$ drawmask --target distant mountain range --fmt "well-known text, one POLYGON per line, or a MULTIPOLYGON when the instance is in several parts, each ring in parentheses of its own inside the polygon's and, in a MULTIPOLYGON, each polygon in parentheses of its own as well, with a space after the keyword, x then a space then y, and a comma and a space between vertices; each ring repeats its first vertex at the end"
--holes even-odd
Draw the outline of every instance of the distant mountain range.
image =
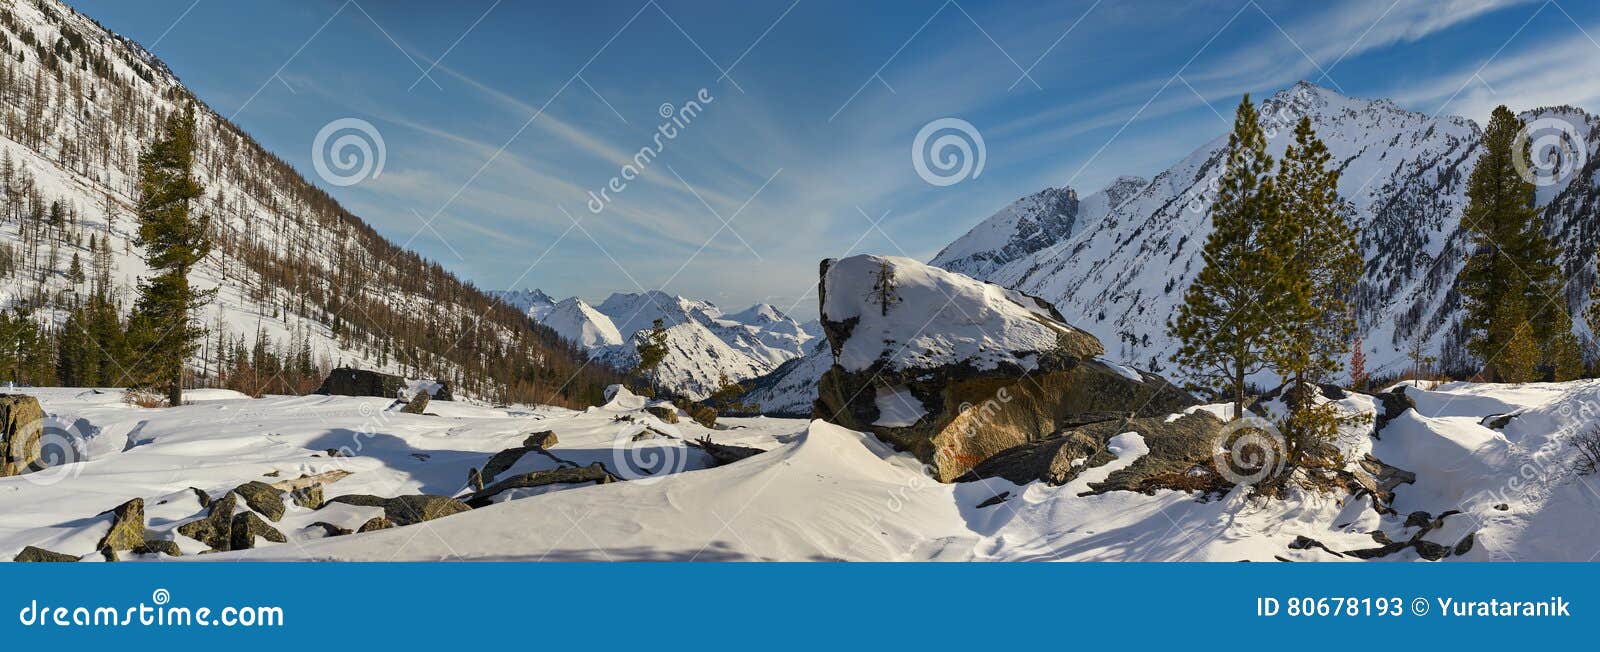
POLYGON ((759 303, 737 313, 727 313, 710 302, 653 291, 642 293, 614 293, 596 307, 577 297, 558 300, 537 289, 498 292, 499 298, 588 352, 592 359, 624 372, 638 365, 635 338, 659 319, 666 328, 668 353, 657 372, 658 381, 675 394, 698 400, 718 389, 723 380, 739 382, 767 374, 786 362, 803 356, 820 333, 814 321, 804 325, 770 304, 759 303))
MULTIPOLYGON (((1259 108, 1271 155, 1280 159, 1300 117, 1308 115, 1341 173, 1338 193, 1352 205, 1366 267, 1354 303, 1370 374, 1393 374, 1406 370, 1413 347, 1453 370, 1471 369, 1459 323, 1462 312, 1454 283, 1469 244, 1460 224, 1467 179, 1481 151, 1481 127, 1467 118, 1419 114, 1382 99, 1357 99, 1303 81, 1262 101, 1259 108)), ((1095 335, 1107 346, 1107 358, 1181 378, 1168 360, 1177 347, 1165 326, 1203 264, 1200 253, 1211 230, 1210 209, 1228 141, 1225 132, 1149 180, 1127 175, 1084 197, 1071 187, 1046 188, 1006 206, 945 247, 931 264, 1034 295, 1051 302, 1070 323, 1095 335)), ((1535 144, 1560 129, 1576 136, 1576 148, 1540 151, 1556 174, 1541 177, 1536 200, 1549 234, 1561 251, 1560 264, 1571 279, 1566 291, 1567 306, 1582 330, 1600 227, 1600 118, 1570 106, 1524 111, 1535 144)), ((772 413, 808 414, 816 380, 833 362, 825 347, 815 347, 807 359, 788 363, 768 376, 752 381, 747 400, 772 413)), ((1265 385, 1276 380, 1264 374, 1253 379, 1265 385)))
MULTIPOLYGON (((1482 149, 1480 126, 1468 119, 1408 112, 1387 100, 1356 99, 1303 82, 1262 101, 1259 114, 1269 137, 1268 152, 1280 159, 1301 116, 1309 116, 1341 174, 1338 191, 1352 206, 1366 264, 1354 304, 1370 372, 1381 374, 1404 370, 1414 345, 1452 369, 1471 369, 1462 345, 1460 302, 1453 285, 1469 245, 1460 225, 1467 179, 1482 149)), ((1114 359, 1165 372, 1176 346, 1165 325, 1202 266, 1201 250, 1210 231, 1211 188, 1221 172, 1227 139, 1224 133, 1146 183, 1127 177, 1077 202, 1071 189, 1048 189, 1021 199, 982 222, 931 259, 933 264, 1033 294, 1052 302, 1070 321, 1100 337, 1114 359)), ((1582 141, 1583 152, 1569 151, 1551 165, 1566 171, 1538 189, 1537 202, 1572 283, 1567 289, 1568 308, 1577 316, 1587 303, 1597 239, 1597 118, 1577 108, 1557 107, 1523 112, 1536 141, 1552 129, 1568 129, 1582 141)))

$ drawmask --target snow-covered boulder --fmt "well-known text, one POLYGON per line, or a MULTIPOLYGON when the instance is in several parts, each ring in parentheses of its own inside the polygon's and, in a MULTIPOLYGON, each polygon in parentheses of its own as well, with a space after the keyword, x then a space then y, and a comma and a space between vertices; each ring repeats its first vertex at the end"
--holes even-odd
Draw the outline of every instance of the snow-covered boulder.
POLYGON ((1197 403, 1193 398, 1157 375, 1138 372, 1099 360, 1105 349, 1095 337, 1067 323, 1052 307, 1034 297, 904 258, 864 255, 822 263, 820 289, 821 319, 835 362, 820 379, 814 417, 873 434, 929 464, 938 479, 951 482, 985 460, 1009 448, 1048 438, 1068 427, 1112 419, 1165 416, 1197 403))

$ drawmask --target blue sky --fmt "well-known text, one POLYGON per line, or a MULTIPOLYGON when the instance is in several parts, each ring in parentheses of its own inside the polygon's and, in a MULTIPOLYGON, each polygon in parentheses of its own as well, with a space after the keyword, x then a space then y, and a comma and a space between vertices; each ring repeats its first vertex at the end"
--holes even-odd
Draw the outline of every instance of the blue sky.
POLYGON ((1189 2, 906 2, 610 0, 565 3, 348 1, 68 0, 71 5, 153 50, 201 97, 385 234, 489 289, 532 288, 597 300, 614 291, 656 289, 708 299, 735 310, 761 300, 810 316, 818 259, 864 251, 924 258, 1018 196, 1067 184, 1088 195, 1122 174, 1152 175, 1225 130, 1231 109, 1246 91, 1260 97, 1303 78, 1357 97, 1389 97, 1409 109, 1482 119, 1499 102, 1520 109, 1558 103, 1600 108, 1600 6, 1574 0, 1381 0, 1323 3, 1224 0, 1189 2), (928 184, 912 166, 911 145, 922 126, 946 116, 966 120, 983 136, 985 157, 981 174, 944 187, 928 184), (354 117, 372 123, 385 145, 382 173, 349 186, 331 186, 315 173, 313 143, 324 124, 354 117), (681 107, 703 90, 712 99, 598 215, 586 204, 643 147, 654 147, 663 104, 681 107))

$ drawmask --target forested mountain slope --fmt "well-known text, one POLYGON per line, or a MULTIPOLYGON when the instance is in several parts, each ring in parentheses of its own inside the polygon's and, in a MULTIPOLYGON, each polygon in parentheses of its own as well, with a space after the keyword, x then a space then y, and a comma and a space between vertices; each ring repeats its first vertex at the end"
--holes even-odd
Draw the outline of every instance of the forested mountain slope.
POLYGON ((393 244, 197 98, 152 54, 55 0, 0 2, 0 268, 0 289, 11 320, 32 320, 42 327, 38 342, 14 343, 0 359, 0 376, 23 383, 122 385, 120 369, 138 363, 138 351, 116 351, 115 322, 81 314, 96 294, 108 297, 115 311, 126 313, 139 278, 148 273, 134 240, 138 156, 168 114, 193 103, 199 124, 195 175, 207 194, 196 210, 211 215, 212 252, 190 275, 197 288, 218 290, 213 301, 196 316, 208 329, 207 343, 190 361, 196 385, 241 381, 254 391, 303 392, 315 386, 316 375, 330 365, 350 365, 450 380, 467 396, 571 404, 594 401, 616 375, 602 366, 585 364, 585 355, 551 331, 428 260, 393 244), (71 355, 98 358, 82 378, 58 378, 63 341, 71 355))

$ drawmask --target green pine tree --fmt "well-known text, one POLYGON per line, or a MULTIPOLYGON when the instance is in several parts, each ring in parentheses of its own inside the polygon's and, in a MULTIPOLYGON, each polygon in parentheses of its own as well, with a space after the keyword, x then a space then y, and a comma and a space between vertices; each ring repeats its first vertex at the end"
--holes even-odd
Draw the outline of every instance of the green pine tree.
POLYGON ((1265 152, 1266 140, 1255 109, 1246 95, 1237 109, 1234 130, 1230 135, 1225 166, 1211 213, 1212 229, 1201 255, 1205 265, 1185 293, 1184 302, 1168 329, 1182 343, 1173 358, 1199 385, 1233 401, 1236 415, 1244 413, 1247 376, 1266 367, 1266 352, 1273 329, 1267 300, 1278 262, 1265 244, 1264 226, 1273 223, 1278 203, 1271 174, 1273 161, 1265 152))
POLYGON ((1335 407, 1316 404, 1313 383, 1325 381, 1340 369, 1355 327, 1349 299, 1363 267, 1354 229, 1348 218, 1349 206, 1337 194, 1339 171, 1330 167, 1331 154, 1315 133, 1310 119, 1302 116, 1294 132, 1295 142, 1287 147, 1274 183, 1279 204, 1266 227, 1266 242, 1279 266, 1273 279, 1270 304, 1273 342, 1266 354, 1278 375, 1289 385, 1283 397, 1290 413, 1282 424, 1291 463, 1297 466, 1315 465, 1336 435, 1341 421, 1335 407))
POLYGON ((656 379, 655 370, 665 358, 668 352, 668 348, 666 344, 667 332, 662 319, 658 318, 654 320, 651 328, 640 332, 635 335, 635 345, 639 360, 634 373, 650 378, 650 388, 654 394, 656 388, 656 379))
POLYGON ((1302 117, 1295 130, 1295 142, 1287 148, 1274 184, 1280 201, 1276 222, 1270 225, 1269 241, 1281 264, 1274 287, 1273 309, 1276 341, 1269 354, 1274 367, 1284 379, 1302 383, 1325 381, 1340 369, 1355 327, 1350 298, 1363 266, 1354 228, 1348 220, 1349 206, 1337 194, 1339 171, 1330 167, 1331 155, 1315 134, 1310 119, 1302 117))
POLYGON ((1468 180, 1468 203, 1461 222, 1470 235, 1473 249, 1460 273, 1457 285, 1467 309, 1463 324, 1470 334, 1467 350, 1484 363, 1487 377, 1502 382, 1523 382, 1534 378, 1523 366, 1530 356, 1554 376, 1560 367, 1570 367, 1570 360, 1556 360, 1552 354, 1569 355, 1564 336, 1570 334, 1571 322, 1562 293, 1563 280, 1556 261, 1557 249, 1543 231, 1543 223, 1535 207, 1535 185, 1518 174, 1516 160, 1530 156, 1529 143, 1516 137, 1524 125, 1508 108, 1496 107, 1483 137, 1484 151, 1468 180), (1528 340, 1513 342, 1514 337, 1528 340))
POLYGON ((154 275, 142 281, 130 321, 130 332, 143 359, 131 386, 139 390, 164 390, 171 406, 182 404, 182 381, 186 361, 197 349, 203 331, 191 318, 192 311, 210 301, 212 291, 197 291, 190 286, 188 274, 209 252, 209 215, 191 213, 192 204, 203 197, 205 191, 192 174, 196 145, 195 118, 192 106, 168 116, 163 132, 140 156, 137 206, 138 230, 136 241, 154 275))

